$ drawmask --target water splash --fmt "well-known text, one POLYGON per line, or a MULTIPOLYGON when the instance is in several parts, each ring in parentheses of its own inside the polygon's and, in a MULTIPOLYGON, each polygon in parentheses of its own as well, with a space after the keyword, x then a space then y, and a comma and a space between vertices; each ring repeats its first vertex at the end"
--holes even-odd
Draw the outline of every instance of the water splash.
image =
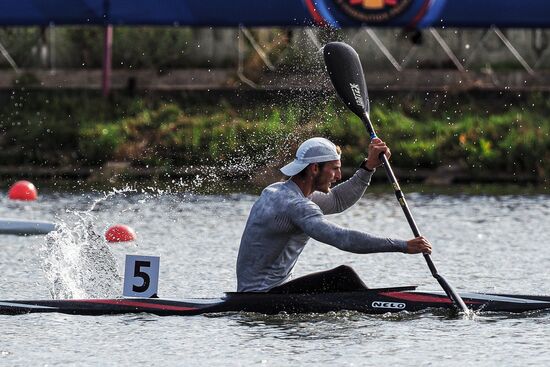
POLYGON ((56 231, 50 232, 46 237, 40 251, 40 256, 44 272, 49 282, 50 293, 53 299, 96 298, 109 298, 120 294, 121 286, 121 275, 119 274, 117 261, 103 237, 97 234, 93 229, 95 221, 93 213, 99 203, 107 200, 111 197, 118 194, 137 191, 133 188, 127 187, 120 190, 115 189, 94 201, 87 211, 67 211, 75 220, 70 222, 66 220, 58 220, 56 231))
MULTIPOLYGON (((112 197, 118 194, 124 194, 130 192, 137 192, 138 190, 131 186, 128 185, 121 189, 113 188, 111 191, 103 193, 103 197, 96 199, 92 204, 90 208, 82 213, 84 215, 88 214, 95 210, 97 205, 102 202, 106 201, 111 197, 112 197)), ((75 212, 76 216, 81 216, 77 213, 79 212, 75 212)))

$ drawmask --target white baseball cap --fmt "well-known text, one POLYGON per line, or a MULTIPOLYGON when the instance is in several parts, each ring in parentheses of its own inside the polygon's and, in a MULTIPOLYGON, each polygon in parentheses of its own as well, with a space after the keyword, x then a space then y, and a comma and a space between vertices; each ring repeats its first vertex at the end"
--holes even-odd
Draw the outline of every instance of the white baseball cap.
POLYGON ((314 137, 303 142, 298 149, 296 153, 296 158, 290 163, 281 168, 280 170, 284 175, 292 177, 300 172, 310 164, 313 163, 318 163, 339 160, 341 156, 338 154, 336 145, 327 139, 320 137, 314 137))

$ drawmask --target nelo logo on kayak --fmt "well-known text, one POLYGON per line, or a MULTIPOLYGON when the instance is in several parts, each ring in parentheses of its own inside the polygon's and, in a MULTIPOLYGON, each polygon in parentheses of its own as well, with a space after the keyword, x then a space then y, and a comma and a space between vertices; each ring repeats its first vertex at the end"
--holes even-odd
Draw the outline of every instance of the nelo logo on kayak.
POLYGON ((365 108, 363 100, 361 95, 361 91, 358 84, 349 83, 354 96, 356 103, 363 108, 365 108))
POLYGON ((405 309, 406 305, 405 303, 393 302, 379 301, 375 301, 373 302, 372 303, 372 307, 375 308, 380 308, 397 309, 401 309, 399 310, 405 309))

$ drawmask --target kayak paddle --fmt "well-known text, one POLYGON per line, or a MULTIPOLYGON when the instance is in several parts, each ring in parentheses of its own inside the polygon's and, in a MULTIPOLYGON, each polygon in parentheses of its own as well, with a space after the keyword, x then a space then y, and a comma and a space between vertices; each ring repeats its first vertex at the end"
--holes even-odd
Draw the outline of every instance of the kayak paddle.
MULTIPOLYGON (((345 43, 339 42, 331 42, 324 46, 323 54, 328 73, 337 94, 348 108, 362 120, 372 139, 377 137, 369 117, 370 107, 368 97, 366 84, 362 67, 358 54, 353 48, 345 43)), ((390 182, 394 188, 397 199, 405 215, 415 237, 419 237, 420 233, 415 222, 402 192, 388 160, 384 153, 380 153, 380 157, 390 182)), ((469 315, 469 310, 462 299, 451 285, 438 272, 429 254, 424 253, 423 255, 433 276, 439 283, 447 295, 454 303, 457 308, 469 315)))

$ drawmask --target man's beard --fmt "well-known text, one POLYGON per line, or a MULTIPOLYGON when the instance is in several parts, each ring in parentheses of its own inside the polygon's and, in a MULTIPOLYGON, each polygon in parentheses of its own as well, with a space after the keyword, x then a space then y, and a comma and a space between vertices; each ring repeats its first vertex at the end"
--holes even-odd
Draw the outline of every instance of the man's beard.
POLYGON ((328 193, 330 190, 330 183, 325 183, 323 186, 321 180, 322 174, 320 173, 314 177, 314 188, 316 191, 320 191, 324 193, 328 193))

